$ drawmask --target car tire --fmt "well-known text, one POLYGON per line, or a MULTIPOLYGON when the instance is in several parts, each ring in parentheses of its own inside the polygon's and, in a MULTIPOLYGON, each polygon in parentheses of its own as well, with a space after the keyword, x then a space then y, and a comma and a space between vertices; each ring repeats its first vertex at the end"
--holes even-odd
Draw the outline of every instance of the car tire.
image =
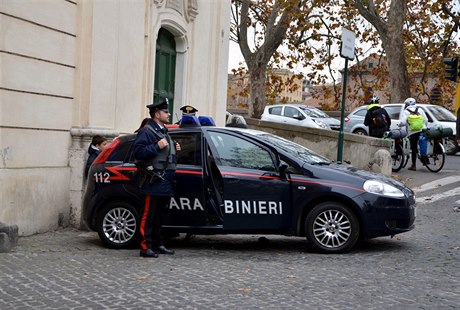
POLYGON ((139 219, 138 213, 135 207, 125 202, 111 202, 102 208, 98 215, 97 224, 97 229, 99 237, 107 247, 116 249, 129 248, 138 243, 139 219))
POLYGON ((362 135, 368 136, 366 135, 368 135, 366 131, 362 129, 357 129, 353 131, 353 134, 362 135))
POLYGON ((316 252, 332 254, 343 253, 350 251, 358 241, 360 233, 360 227, 359 222, 355 214, 348 207, 336 202, 326 202, 318 205, 311 210, 308 214, 305 221, 305 231, 309 247, 316 252))

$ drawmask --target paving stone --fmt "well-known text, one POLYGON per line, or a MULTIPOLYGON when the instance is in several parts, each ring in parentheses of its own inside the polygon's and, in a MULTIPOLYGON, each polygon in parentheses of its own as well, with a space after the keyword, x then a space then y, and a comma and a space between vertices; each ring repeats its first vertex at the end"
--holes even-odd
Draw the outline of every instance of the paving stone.
POLYGON ((96 233, 68 229, 20 238, 16 247, 0 256, 0 309, 243 309, 456 309, 460 303, 460 256, 459 229, 460 213, 452 211, 452 206, 459 196, 451 199, 420 205, 415 230, 392 238, 379 238, 363 242, 352 252, 341 255, 324 255, 308 252, 304 238, 277 236, 265 236, 267 240, 259 242, 260 235, 197 236, 188 241, 182 236, 169 244, 177 253, 171 256, 163 255, 156 259, 139 258, 137 249, 111 250, 103 247, 96 233))

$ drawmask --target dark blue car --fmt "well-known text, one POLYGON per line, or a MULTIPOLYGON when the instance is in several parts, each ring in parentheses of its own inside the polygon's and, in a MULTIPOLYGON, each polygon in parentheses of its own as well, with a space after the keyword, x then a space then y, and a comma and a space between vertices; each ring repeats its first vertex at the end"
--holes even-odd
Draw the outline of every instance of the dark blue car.
MULTIPOLYGON (((415 219, 416 207, 413 192, 403 184, 385 176, 356 169, 347 165, 336 164, 300 145, 271 134, 247 129, 208 127, 189 127, 169 130, 171 137, 181 145, 182 150, 178 155, 178 163, 176 175, 176 195, 162 215, 164 233, 216 234, 243 233, 258 234, 275 234, 306 237, 308 244, 314 251, 326 253, 341 253, 351 250, 358 240, 398 234, 411 230, 415 219)), ((128 134, 117 138, 104 150, 91 167, 83 203, 84 219, 89 228, 97 231, 102 241, 109 247, 120 248, 131 246, 138 242, 137 237, 143 196, 140 192, 135 181, 136 173, 132 151, 135 134, 128 134)))

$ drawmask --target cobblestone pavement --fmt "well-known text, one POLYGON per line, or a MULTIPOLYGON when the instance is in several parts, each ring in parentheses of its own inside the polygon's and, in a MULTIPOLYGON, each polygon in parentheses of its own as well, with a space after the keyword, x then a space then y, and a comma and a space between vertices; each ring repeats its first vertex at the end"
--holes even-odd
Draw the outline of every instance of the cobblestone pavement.
POLYGON ((180 238, 169 244, 177 251, 175 256, 162 255, 157 259, 139 258, 137 249, 123 250, 109 250, 102 246, 96 233, 66 229, 19 239, 18 245, 11 253, 0 254, 0 309, 217 309, 221 308, 232 309, 460 309, 460 213, 454 210, 458 195, 433 204, 428 203, 419 205, 416 230, 392 238, 380 238, 364 242, 350 253, 342 255, 321 255, 308 252, 304 238, 269 236, 265 239, 258 236, 205 236, 193 238, 189 241, 180 238))

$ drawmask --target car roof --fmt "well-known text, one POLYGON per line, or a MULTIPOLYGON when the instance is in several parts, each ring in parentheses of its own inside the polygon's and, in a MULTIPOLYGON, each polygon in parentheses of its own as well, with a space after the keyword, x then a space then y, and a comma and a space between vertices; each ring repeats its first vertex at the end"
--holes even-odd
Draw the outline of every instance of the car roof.
MULTIPOLYGON (((437 107, 439 107, 446 108, 440 105, 431 104, 425 103, 417 103, 414 105, 419 106, 433 107, 431 106, 437 107)), ((388 103, 386 104, 380 104, 383 106, 390 106, 395 105, 393 106, 400 105, 404 105, 404 103, 388 103)))
MULTIPOLYGON (((383 107, 388 106, 393 106, 404 105, 404 103, 384 103, 386 104, 381 104, 379 105, 383 107)), ((362 109, 367 109, 368 105, 364 105, 357 107, 353 110, 350 113, 350 114, 362 109)), ((421 103, 417 103, 414 105, 419 106, 431 106, 442 107, 442 106, 431 104, 421 103)))
POLYGON ((299 107, 313 109, 317 109, 322 110, 319 107, 308 105, 300 103, 288 103, 284 104, 279 104, 267 105, 266 108, 275 107, 289 106, 294 107, 299 107))

